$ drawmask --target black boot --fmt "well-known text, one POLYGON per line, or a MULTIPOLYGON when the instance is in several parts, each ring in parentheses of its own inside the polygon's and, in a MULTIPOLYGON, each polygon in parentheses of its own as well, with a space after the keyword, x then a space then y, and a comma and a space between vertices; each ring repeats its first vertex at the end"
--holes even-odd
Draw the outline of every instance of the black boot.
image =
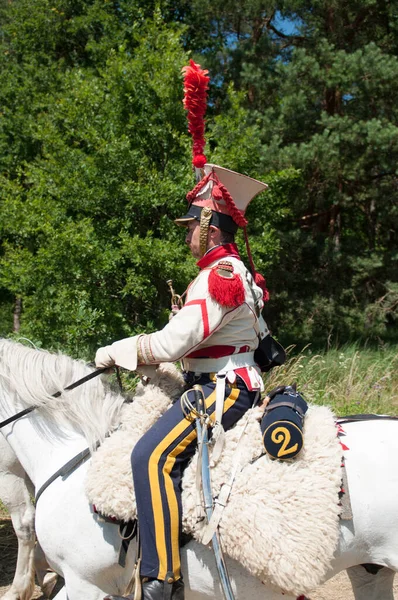
MULTIPOLYGON (((169 583, 165 581, 154 579, 155 580, 145 581, 142 584, 142 600, 184 600, 184 584, 182 579, 169 583)), ((134 600, 134 595, 129 595, 125 597, 112 595, 107 595, 103 600, 134 600)))
POLYGON ((165 581, 155 580, 157 579, 142 583, 142 600, 184 600, 184 582, 180 579, 171 583, 165 581))

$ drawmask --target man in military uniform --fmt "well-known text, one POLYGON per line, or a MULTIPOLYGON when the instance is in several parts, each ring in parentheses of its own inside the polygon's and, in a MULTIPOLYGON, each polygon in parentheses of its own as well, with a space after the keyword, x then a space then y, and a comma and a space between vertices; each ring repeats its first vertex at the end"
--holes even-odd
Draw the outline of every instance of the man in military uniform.
MULTIPOLYGON (((201 386, 206 409, 217 432, 231 428, 255 402, 263 385, 260 371, 254 360, 254 352, 267 331, 261 313, 265 291, 255 283, 253 276, 242 262, 233 238, 237 228, 246 224, 244 213, 251 199, 268 187, 263 183, 212 164, 204 164, 202 179, 187 197, 190 203, 187 214, 175 222, 187 227, 186 241, 200 269, 198 276, 188 287, 185 304, 162 330, 121 340, 98 350, 96 357, 96 367, 121 366, 133 370, 142 365, 156 365, 162 362, 181 361, 190 401, 195 406, 194 384, 201 386)), ((179 540, 181 529, 181 477, 185 466, 197 447, 197 435, 194 416, 184 414, 180 402, 176 402, 138 442, 132 453, 132 467, 141 539, 141 571, 143 600, 183 600, 184 592, 180 566, 179 540)))

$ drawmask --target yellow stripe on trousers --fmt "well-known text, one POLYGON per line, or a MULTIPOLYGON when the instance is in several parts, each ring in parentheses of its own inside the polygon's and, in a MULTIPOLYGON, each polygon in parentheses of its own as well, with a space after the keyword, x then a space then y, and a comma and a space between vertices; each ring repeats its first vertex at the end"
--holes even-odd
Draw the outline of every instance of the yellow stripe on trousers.
MULTIPOLYGON (((185 417, 181 422, 176 425, 173 429, 156 448, 151 455, 149 462, 149 477, 155 528, 156 545, 159 559, 159 570, 157 578, 163 580, 168 570, 167 565, 167 551, 166 546, 163 507, 161 500, 160 485, 158 474, 158 464, 163 453, 184 430, 187 426, 187 421, 185 417)), ((170 475, 176 459, 197 436, 195 429, 185 438, 179 444, 168 456, 162 471, 165 483, 166 495, 170 513, 170 526, 172 541, 172 557, 173 573, 176 578, 180 578, 179 527, 179 516, 178 505, 170 475)), ((224 403, 224 414, 236 402, 240 392, 239 388, 234 388, 224 403)), ((215 389, 205 401, 207 410, 215 403, 216 397, 215 389)), ((215 412, 210 418, 215 421, 215 412)), ((194 418, 191 413, 190 417, 194 418)))

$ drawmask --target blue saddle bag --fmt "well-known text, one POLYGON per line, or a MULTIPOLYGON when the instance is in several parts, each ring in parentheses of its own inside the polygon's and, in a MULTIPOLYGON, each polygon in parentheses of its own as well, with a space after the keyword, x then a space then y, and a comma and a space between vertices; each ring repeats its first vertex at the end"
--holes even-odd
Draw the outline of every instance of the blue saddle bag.
POLYGON ((303 446, 303 426, 305 414, 309 406, 300 394, 291 386, 282 386, 270 393, 271 400, 265 409, 264 415, 261 421, 261 426, 264 448, 269 456, 276 459, 291 459, 298 455, 303 446))

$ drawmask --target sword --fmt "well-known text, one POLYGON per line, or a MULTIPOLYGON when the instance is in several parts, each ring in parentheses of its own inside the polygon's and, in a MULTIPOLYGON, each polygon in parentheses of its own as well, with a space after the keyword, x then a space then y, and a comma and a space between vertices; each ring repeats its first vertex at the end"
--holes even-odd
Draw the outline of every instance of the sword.
MULTIPOLYGON (((203 393, 199 385, 193 386, 195 396, 197 412, 201 415, 196 418, 196 424, 198 439, 201 446, 201 463, 202 483, 206 514, 208 523, 210 521, 213 511, 213 500, 209 467, 208 440, 207 428, 206 424, 202 425, 202 422, 205 411, 203 393)), ((216 563, 225 600, 235 600, 221 545, 219 532, 217 528, 212 538, 212 545, 215 557, 216 563)))
POLYGON ((177 294, 174 289, 172 280, 171 279, 166 282, 169 288, 169 289, 171 296, 171 308, 173 312, 178 312, 183 306, 183 301, 180 295, 177 294))

